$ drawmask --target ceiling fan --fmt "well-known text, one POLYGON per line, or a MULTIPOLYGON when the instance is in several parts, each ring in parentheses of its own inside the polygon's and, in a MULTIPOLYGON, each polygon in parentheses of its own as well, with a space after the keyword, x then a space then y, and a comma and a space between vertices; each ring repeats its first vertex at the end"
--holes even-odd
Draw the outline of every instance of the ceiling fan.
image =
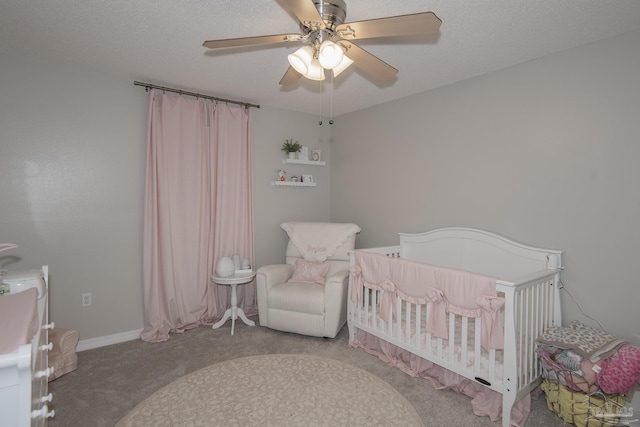
POLYGON ((346 3, 342 0, 275 0, 285 9, 292 12, 300 21, 301 33, 281 34, 205 41, 202 46, 212 49, 287 43, 303 43, 302 47, 288 56, 290 66, 280 81, 280 85, 291 85, 297 83, 302 76, 312 80, 325 80, 325 70, 332 70, 335 77, 352 64, 372 78, 382 82, 394 80, 398 70, 355 44, 354 40, 426 35, 439 32, 441 21, 434 13, 428 12, 396 16, 353 22, 344 22, 346 18, 346 3))

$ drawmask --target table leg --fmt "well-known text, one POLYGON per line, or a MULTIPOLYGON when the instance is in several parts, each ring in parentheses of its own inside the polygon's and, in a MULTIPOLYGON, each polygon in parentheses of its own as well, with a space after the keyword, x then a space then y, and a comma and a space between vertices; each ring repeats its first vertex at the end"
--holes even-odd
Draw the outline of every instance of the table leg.
POLYGON ((231 311, 232 313, 231 318, 232 320, 231 335, 234 335, 235 321, 237 317, 237 285, 232 283, 231 288, 231 311))
POLYGON ((212 329, 216 329, 222 326, 231 316, 231 309, 227 309, 224 314, 222 318, 212 326, 212 329))
POLYGON ((255 322, 248 319, 242 309, 237 307, 237 284, 231 284, 231 307, 226 310, 221 320, 215 323, 212 327, 212 329, 216 329, 222 326, 227 320, 231 318, 232 322, 231 331, 231 335, 234 335, 235 324, 235 320, 239 317, 243 322, 249 326, 255 326, 255 322))
POLYGON ((255 326, 255 322, 247 318, 244 312, 241 308, 238 308, 238 315, 245 324, 249 326, 255 326))

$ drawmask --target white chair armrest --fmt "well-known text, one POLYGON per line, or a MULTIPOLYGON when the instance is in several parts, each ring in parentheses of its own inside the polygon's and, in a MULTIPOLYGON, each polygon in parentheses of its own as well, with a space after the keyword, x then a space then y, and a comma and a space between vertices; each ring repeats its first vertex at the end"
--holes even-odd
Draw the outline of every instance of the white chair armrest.
POLYGON ((341 270, 327 277, 325 283, 325 308, 335 305, 335 301, 340 301, 343 295, 346 295, 348 284, 348 278, 349 270, 341 270))
POLYGON ((263 286, 267 290, 273 286, 287 281, 292 277, 294 270, 293 266, 286 264, 276 264, 274 265, 267 265, 259 268, 256 273, 258 286, 263 286))
POLYGON ((349 271, 347 270, 341 270, 336 272, 330 276, 327 277, 325 282, 325 286, 337 286, 335 285, 341 286, 349 282, 344 281, 349 278, 348 277, 349 271))
POLYGON ((285 282, 292 277, 294 270, 293 266, 286 264, 277 264, 273 265, 268 265, 260 267, 256 272, 256 285, 259 319, 261 326, 268 326, 268 292, 272 287, 285 282))
POLYGON ((325 337, 334 338, 341 325, 346 322, 346 310, 348 287, 348 280, 349 270, 341 270, 336 272, 327 278, 325 284, 325 291, 324 295, 325 301, 325 337))

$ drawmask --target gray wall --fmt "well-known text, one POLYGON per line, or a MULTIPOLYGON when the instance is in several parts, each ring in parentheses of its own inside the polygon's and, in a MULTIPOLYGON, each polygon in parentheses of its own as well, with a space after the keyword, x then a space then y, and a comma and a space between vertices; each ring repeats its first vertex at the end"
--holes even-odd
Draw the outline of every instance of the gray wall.
POLYGON ((262 108, 254 111, 254 184, 256 260, 256 265, 263 265, 284 262, 284 256, 287 240, 286 234, 279 226, 282 222, 299 220, 318 221, 328 221, 330 212, 329 200, 331 156, 330 129, 326 124, 318 126, 318 116, 271 108, 262 108), (284 139, 295 139, 311 149, 320 149, 327 166, 313 166, 293 164, 283 164, 284 154, 280 149, 284 139), (270 185, 275 180, 279 169, 285 170, 289 179, 292 175, 312 174, 317 187, 287 187, 270 185))
MULTIPOLYGON (((559 248, 565 251, 565 285, 586 313, 598 319, 607 329, 638 343, 640 284, 634 267, 639 257, 640 172, 636 164, 640 158, 640 84, 640 31, 628 34, 397 101, 338 117, 332 127, 318 127, 317 116, 264 107, 254 111, 254 187, 257 266, 282 261, 286 239, 278 223, 297 219, 357 222, 363 229, 356 242, 361 247, 395 243, 399 231, 422 231, 436 227, 458 225, 484 228, 530 244, 559 248), (285 138, 299 139, 310 147, 322 149, 327 167, 284 165, 279 149, 285 138), (317 188, 282 188, 269 184, 281 167, 291 174, 313 173, 317 188)), ((141 252, 147 93, 131 83, 142 76, 117 76, 71 66, 3 56, 0 62, 0 241, 20 244, 20 249, 0 254, 0 265, 13 270, 37 267, 46 263, 51 266, 51 317, 58 326, 80 329, 81 341, 124 333, 142 328, 141 252), (94 305, 82 309, 80 295, 91 291, 94 305)), ((563 293, 565 318, 589 322, 567 294, 563 293)))
POLYGON ((346 219, 359 223, 363 230, 358 239, 359 248, 397 243, 397 232, 417 232, 445 226, 468 226, 486 229, 529 244, 564 250, 564 284, 576 302, 566 292, 562 293, 565 320, 578 319, 590 325, 596 324, 579 312, 578 304, 609 331, 640 344, 640 281, 636 264, 640 259, 640 167, 640 48, 640 30, 626 35, 571 50, 418 95, 342 116, 333 130, 331 217, 335 222, 346 219))
MULTIPOLYGON (((0 254, 0 267, 12 270, 38 268, 45 263, 50 265, 50 318, 60 327, 79 329, 81 341, 137 331, 143 327, 142 258, 142 227, 148 95, 143 88, 134 86, 133 80, 146 80, 138 76, 116 76, 68 65, 3 56, 0 62, 0 243, 11 242, 19 245, 18 249, 0 254), (93 306, 81 307, 81 293, 92 293, 93 306)), ((329 220, 329 167, 311 167, 283 164, 280 148, 286 138, 295 138, 312 148, 320 148, 326 158, 330 157, 329 128, 318 126, 317 116, 261 107, 254 110, 254 163, 256 264, 284 262, 285 234, 279 227, 280 222, 298 219, 329 220), (314 188, 275 187, 270 184, 279 169, 284 169, 291 174, 312 173, 318 185, 314 188)))

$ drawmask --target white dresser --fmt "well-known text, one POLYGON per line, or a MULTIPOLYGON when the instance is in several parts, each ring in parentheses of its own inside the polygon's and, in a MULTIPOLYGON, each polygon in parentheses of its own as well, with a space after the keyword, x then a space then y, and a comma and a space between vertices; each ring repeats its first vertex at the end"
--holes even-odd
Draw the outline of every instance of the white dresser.
POLYGON ((21 292, 34 287, 38 289, 37 306, 37 311, 39 326, 30 344, 24 344, 15 351, 10 353, 0 354, 0 425, 16 427, 31 426, 45 426, 49 417, 54 417, 54 411, 50 409, 52 396, 48 391, 48 378, 54 371, 48 367, 48 351, 52 349, 48 339, 48 330, 53 328, 53 323, 48 324, 48 266, 43 266, 41 270, 33 270, 9 273, 4 278, 4 283, 10 285, 10 294, 21 292))

